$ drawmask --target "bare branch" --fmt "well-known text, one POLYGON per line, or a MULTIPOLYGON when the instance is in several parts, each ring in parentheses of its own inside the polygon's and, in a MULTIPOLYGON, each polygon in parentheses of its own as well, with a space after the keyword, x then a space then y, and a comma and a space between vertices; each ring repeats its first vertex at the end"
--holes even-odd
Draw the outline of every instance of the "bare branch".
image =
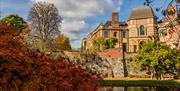
POLYGON ((51 4, 46 2, 37 2, 39 3, 35 3, 31 9, 30 13, 29 14, 29 18, 28 16, 30 23, 31 21, 31 27, 34 32, 38 32, 37 33, 41 39, 46 40, 51 40, 48 38, 53 38, 50 36, 54 34, 50 34, 55 32, 52 32, 52 30, 55 31, 59 31, 59 27, 58 27, 62 20, 62 19, 59 15, 58 9, 53 5, 55 4, 51 4))

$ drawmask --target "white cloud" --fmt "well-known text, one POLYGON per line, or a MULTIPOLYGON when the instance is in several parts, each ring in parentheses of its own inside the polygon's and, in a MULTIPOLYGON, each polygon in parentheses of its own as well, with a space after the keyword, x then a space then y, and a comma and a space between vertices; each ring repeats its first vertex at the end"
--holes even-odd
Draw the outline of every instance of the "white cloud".
POLYGON ((54 3, 59 10, 61 15, 65 18, 80 19, 80 20, 84 19, 88 17, 95 16, 98 14, 104 14, 108 12, 110 12, 116 10, 116 9, 119 5, 120 3, 121 5, 122 0, 117 0, 115 3, 111 0, 32 0, 35 1, 45 1, 50 3, 54 3))
POLYGON ((63 22, 61 31, 69 36, 71 40, 77 40, 81 41, 82 36, 80 35, 83 33, 87 32, 89 27, 90 27, 88 23, 89 22, 85 22, 85 18, 86 20, 90 17, 94 17, 98 15, 104 15, 112 12, 113 11, 120 11, 120 7, 123 1, 124 0, 114 0, 116 1, 108 0, 31 0, 35 2, 42 1, 43 1, 55 4, 55 5, 58 9, 60 14, 63 18, 64 21, 63 22))
POLYGON ((71 21, 63 21, 62 25, 61 28, 62 26, 62 31, 67 32, 71 32, 73 30, 75 32, 80 32, 80 30, 86 29, 88 26, 89 25, 82 20, 80 21, 73 20, 71 21))

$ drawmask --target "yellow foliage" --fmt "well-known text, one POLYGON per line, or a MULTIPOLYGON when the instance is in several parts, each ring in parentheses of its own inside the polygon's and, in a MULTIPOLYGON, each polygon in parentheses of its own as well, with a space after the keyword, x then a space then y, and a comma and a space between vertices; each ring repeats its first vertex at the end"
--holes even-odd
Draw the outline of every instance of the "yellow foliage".
POLYGON ((93 38, 92 41, 92 45, 91 50, 93 51, 97 51, 107 49, 108 46, 107 46, 105 38, 101 37, 95 37, 97 38, 93 38))
POLYGON ((63 50, 71 50, 71 47, 69 39, 67 36, 60 34, 62 35, 59 35, 56 39, 56 41, 58 49, 63 50))

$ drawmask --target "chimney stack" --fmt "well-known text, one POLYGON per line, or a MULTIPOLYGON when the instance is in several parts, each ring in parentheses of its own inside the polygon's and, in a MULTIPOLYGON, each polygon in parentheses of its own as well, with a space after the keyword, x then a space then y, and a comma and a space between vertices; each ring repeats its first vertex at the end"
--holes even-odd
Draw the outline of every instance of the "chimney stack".
POLYGON ((112 22, 119 22, 119 13, 117 12, 113 12, 112 15, 112 22))

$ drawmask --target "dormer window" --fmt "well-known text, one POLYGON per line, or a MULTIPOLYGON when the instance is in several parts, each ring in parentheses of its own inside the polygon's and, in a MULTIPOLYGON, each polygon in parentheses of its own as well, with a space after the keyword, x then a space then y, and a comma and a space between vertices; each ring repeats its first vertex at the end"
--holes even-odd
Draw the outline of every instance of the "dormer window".
POLYGON ((146 35, 146 31, 144 26, 142 24, 139 29, 139 35, 146 35))

